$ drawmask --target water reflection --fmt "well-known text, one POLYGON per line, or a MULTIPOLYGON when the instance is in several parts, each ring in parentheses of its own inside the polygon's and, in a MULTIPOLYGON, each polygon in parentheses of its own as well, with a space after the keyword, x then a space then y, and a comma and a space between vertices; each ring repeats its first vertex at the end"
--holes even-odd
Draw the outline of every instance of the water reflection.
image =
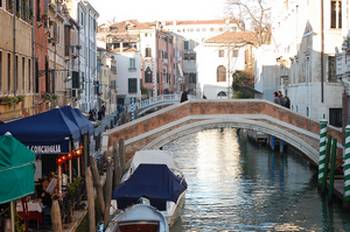
POLYGON ((173 229, 173 232, 184 231, 328 231, 350 231, 350 215, 345 213, 336 205, 330 207, 320 199, 313 176, 314 172, 310 167, 307 161, 295 154, 280 154, 272 152, 263 147, 255 146, 242 137, 238 138, 235 129, 226 129, 222 130, 207 130, 181 138, 163 147, 163 149, 171 152, 179 166, 185 174, 189 186, 184 211, 180 220, 173 229))

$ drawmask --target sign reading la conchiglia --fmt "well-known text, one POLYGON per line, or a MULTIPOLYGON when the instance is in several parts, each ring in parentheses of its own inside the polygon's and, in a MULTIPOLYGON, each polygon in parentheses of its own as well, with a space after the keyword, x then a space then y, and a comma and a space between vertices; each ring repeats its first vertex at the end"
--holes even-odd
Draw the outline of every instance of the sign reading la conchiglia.
POLYGON ((27 147, 36 154, 57 154, 62 153, 61 150, 61 145, 32 145, 27 147))

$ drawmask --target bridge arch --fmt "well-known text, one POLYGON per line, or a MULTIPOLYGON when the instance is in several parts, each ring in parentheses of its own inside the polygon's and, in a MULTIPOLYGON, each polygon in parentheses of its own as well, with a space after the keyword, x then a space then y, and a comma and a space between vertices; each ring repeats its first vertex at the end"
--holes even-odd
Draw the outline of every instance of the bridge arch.
MULTIPOLYGON (((303 153, 314 163, 318 164, 319 136, 319 124, 299 114, 265 100, 191 100, 187 102, 170 106, 106 132, 104 136, 108 137, 106 144, 106 148, 110 148, 121 139, 125 139, 126 155, 126 159, 130 159, 137 150, 148 148, 158 148, 165 144, 170 142, 181 136, 208 128, 229 127, 251 129, 275 136, 300 150, 303 153)), ((337 138, 340 146, 342 140, 342 135, 341 130, 329 127, 329 132, 333 137, 337 138)))
POLYGON ((319 163, 318 162, 318 150, 313 147, 308 143, 302 139, 292 134, 287 131, 275 126, 265 123, 263 123, 252 120, 242 118, 232 117, 234 118, 217 119, 213 119, 196 122, 194 122, 170 131, 158 137, 149 143, 144 146, 143 149, 158 149, 163 146, 177 139, 187 135, 199 132, 205 129, 210 129, 228 127, 240 129, 249 129, 268 134, 276 137, 282 140, 291 145, 299 150, 310 160, 315 164, 319 163))

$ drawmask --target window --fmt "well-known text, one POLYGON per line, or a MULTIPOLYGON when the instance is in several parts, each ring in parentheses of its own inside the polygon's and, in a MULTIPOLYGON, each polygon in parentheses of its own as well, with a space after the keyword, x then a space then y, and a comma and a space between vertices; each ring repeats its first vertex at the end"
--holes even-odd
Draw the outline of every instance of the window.
POLYGON ((232 51, 232 57, 238 57, 239 53, 239 51, 240 50, 236 49, 232 51))
POLYGON ((145 57, 152 57, 151 48, 146 48, 145 51, 145 57))
POLYGON ((131 94, 136 94, 137 92, 137 79, 135 78, 129 78, 128 81, 128 93, 131 94))
POLYGON ((189 41, 184 41, 184 48, 185 50, 189 50, 189 41))
POLYGON ((83 27, 84 23, 84 15, 82 11, 80 14, 80 23, 83 27))
POLYGON ((19 72, 19 67, 18 69, 19 64, 18 60, 18 56, 16 54, 15 59, 15 72, 14 76, 15 78, 14 85, 15 83, 14 88, 14 92, 16 92, 18 88, 19 78, 19 74, 18 76, 19 72))
POLYGON ((224 50, 220 49, 219 52, 219 57, 224 57, 224 50))
POLYGON ((342 13, 341 4, 341 0, 331 0, 331 4, 330 21, 330 27, 335 29, 339 29, 342 28, 342 13))
POLYGON ((6 0, 6 10, 10 12, 11 13, 13 13, 13 7, 12 0, 6 0))
POLYGON ((11 54, 8 53, 7 60, 7 93, 9 94, 11 91, 11 54))
POLYGON ((32 76, 32 72, 31 69, 32 71, 31 64, 31 59, 28 59, 28 90, 30 93, 32 88, 31 85, 32 81, 31 80, 32 76))
POLYGON ((192 84, 196 84, 196 73, 190 73, 189 76, 189 83, 192 84))
POLYGON ((41 16, 40 5, 40 1, 42 0, 36 0, 36 21, 41 21, 41 16))
POLYGON ((135 58, 129 58, 129 70, 136 70, 135 62, 135 58))
POLYGON ((28 3, 29 1, 28 14, 28 22, 30 22, 30 24, 33 18, 33 0, 29 0, 28 3))
MULTIPOLYGON (((25 0, 21 0, 21 16, 23 20, 27 20, 28 18, 27 9, 26 11, 27 5, 26 7, 27 1, 25 0)), ((0 0, 1 3, 2 0, 0 0)))
POLYGON ((217 82, 225 82, 226 80, 226 68, 222 65, 221 65, 217 67, 217 82))
POLYGON ((337 81, 336 76, 336 60, 335 56, 328 56, 328 81, 331 82, 335 82, 337 81))
POLYGON ((36 58, 35 61, 35 90, 34 88, 35 93, 39 93, 39 77, 40 79, 39 69, 38 58, 36 58))
POLYGON ((21 9, 20 4, 20 0, 15 0, 16 8, 16 16, 18 17, 22 16, 20 14, 21 9))
MULTIPOLYGON (((64 28, 64 34, 65 50, 65 56, 69 56, 70 54, 71 48, 70 50, 71 46, 71 34, 70 27, 69 25, 65 25, 64 28)), ((73 49, 72 50, 73 52, 73 49)))
POLYGON ((21 89, 24 94, 25 91, 25 59, 26 58, 22 57, 22 85, 21 89))
POLYGON ((329 119, 330 125, 337 127, 342 127, 342 109, 340 108, 330 108, 329 111, 329 119))
POLYGON ((152 69, 151 71, 150 67, 147 67, 145 71, 145 83, 152 83, 153 76, 152 69))

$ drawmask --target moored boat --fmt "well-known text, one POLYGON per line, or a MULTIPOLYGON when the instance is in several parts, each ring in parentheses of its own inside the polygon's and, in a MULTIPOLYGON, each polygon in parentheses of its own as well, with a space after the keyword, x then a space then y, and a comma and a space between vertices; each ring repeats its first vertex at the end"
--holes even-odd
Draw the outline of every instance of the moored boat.
POLYGON ((137 153, 131 163, 130 168, 124 176, 123 181, 113 192, 112 197, 113 199, 117 200, 118 209, 124 209, 131 205, 136 203, 139 198, 144 197, 149 199, 151 205, 161 212, 165 217, 169 225, 171 226, 175 223, 181 212, 184 203, 185 193, 187 188, 187 184, 183 176, 179 171, 169 155, 162 151, 156 151, 156 154, 153 154, 149 151, 145 151, 149 153, 142 155, 142 152, 137 153))
POLYGON ((135 232, 139 231, 146 232, 169 232, 169 228, 167 222, 165 218, 158 210, 151 206, 147 204, 137 204, 127 208, 122 212, 113 218, 105 231, 108 232, 135 232))
POLYGON ((140 164, 163 164, 167 166, 174 174, 183 178, 183 175, 177 166, 172 158, 169 153, 161 150, 140 150, 135 153, 130 163, 130 166, 126 173, 122 176, 121 182, 125 181, 126 180, 130 177, 140 164))

